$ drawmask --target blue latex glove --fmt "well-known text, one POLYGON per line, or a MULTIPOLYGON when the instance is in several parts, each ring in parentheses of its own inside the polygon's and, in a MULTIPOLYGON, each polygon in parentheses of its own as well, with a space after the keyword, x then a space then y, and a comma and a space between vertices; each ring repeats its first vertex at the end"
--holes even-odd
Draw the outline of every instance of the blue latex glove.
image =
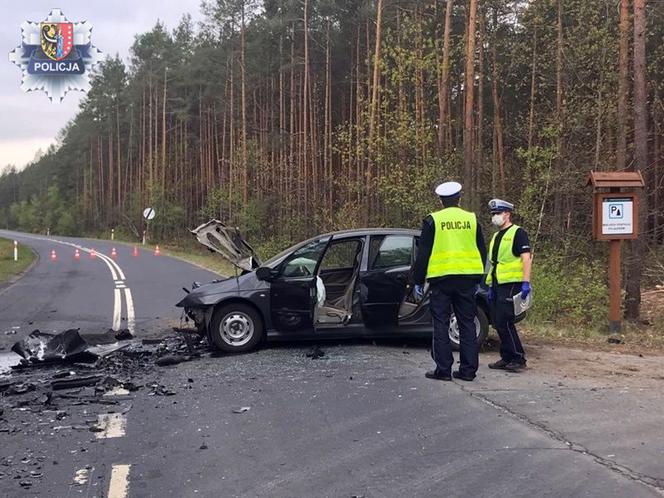
POLYGON ((494 292, 492 287, 489 287, 487 294, 487 299, 490 303, 491 302, 494 300, 494 292))
POLYGON ((531 287, 529 282, 523 282, 521 288, 521 297, 522 299, 526 299, 531 292, 531 287))
POLYGON ((415 285, 414 289, 415 297, 419 300, 421 300, 424 296, 424 286, 422 285, 415 285))

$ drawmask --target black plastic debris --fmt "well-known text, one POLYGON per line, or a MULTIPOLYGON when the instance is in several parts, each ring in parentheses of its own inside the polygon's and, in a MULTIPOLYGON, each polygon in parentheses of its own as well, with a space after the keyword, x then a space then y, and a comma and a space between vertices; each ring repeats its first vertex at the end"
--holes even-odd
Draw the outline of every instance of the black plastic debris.
POLYGON ((115 339, 118 340, 130 340, 134 338, 134 337, 128 329, 123 329, 116 331, 114 334, 115 339))
POLYGON ((38 330, 33 331, 29 336, 13 345, 12 350, 14 352, 30 363, 41 363, 67 361, 78 362, 92 362, 96 360, 98 356, 88 351, 89 345, 81 336, 78 329, 70 329, 56 335, 42 332, 38 330))
POLYGON ((306 354, 306 357, 310 358, 315 359, 321 358, 325 356, 325 351, 321 350, 319 346, 315 346, 309 350, 306 354))
POLYGON ((14 384, 10 386, 5 390, 4 394, 7 396, 24 394, 28 392, 34 391, 36 388, 35 384, 31 383, 20 383, 18 384, 14 384))
POLYGON ((171 355, 166 355, 159 358, 154 363, 159 366, 165 366, 174 365, 191 360, 190 356, 175 355, 169 354, 171 355))
POLYGON ((149 396, 172 396, 176 394, 175 392, 167 388, 163 385, 154 383, 149 386, 151 389, 149 396))
POLYGON ((70 389, 89 386, 93 386, 97 384, 102 378, 102 376, 97 375, 93 376, 86 376, 84 377, 76 376, 64 379, 60 379, 52 381, 51 386, 52 390, 57 390, 70 389))

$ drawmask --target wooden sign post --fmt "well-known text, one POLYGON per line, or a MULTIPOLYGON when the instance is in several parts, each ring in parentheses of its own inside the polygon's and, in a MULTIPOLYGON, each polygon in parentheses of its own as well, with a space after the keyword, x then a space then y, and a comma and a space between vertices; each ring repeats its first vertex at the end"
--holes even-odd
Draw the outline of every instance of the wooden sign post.
POLYGON ((635 189, 644 188, 645 184, 640 172, 597 172, 591 171, 587 184, 592 186, 594 194, 593 207, 593 236, 595 240, 608 241, 610 245, 609 266, 609 342, 614 343, 622 343, 621 336, 622 327, 621 319, 621 240, 632 240, 638 238, 638 199, 635 189))

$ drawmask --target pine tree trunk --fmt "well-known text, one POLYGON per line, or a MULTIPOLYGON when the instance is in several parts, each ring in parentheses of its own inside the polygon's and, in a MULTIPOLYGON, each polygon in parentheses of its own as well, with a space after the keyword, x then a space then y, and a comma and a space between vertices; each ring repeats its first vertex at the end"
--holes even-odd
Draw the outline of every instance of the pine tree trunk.
POLYGON ((479 60, 477 112, 477 128, 476 151, 476 169, 474 173, 475 181, 475 190, 476 194, 473 209, 477 211, 479 208, 479 197, 482 191, 482 174, 484 167, 484 126, 484 100, 485 60, 484 45, 486 36, 485 29, 485 11, 482 7, 480 14, 479 60))
POLYGON ((530 100, 528 134, 528 149, 532 149, 534 134, 535 99, 536 97, 536 82, 537 48, 537 26, 534 26, 533 30, 532 53, 531 71, 530 100))
POLYGON ((629 0, 620 0, 619 49, 619 66, 618 89, 617 118, 617 136, 616 159, 616 170, 624 170, 626 166, 627 136, 627 127, 626 123, 628 114, 627 106, 628 94, 629 50, 629 30, 630 26, 629 11, 629 0))
POLYGON ((243 209, 246 209, 248 201, 249 181, 248 175, 247 152, 247 132, 246 109, 246 89, 245 40, 245 2, 243 0, 241 7, 241 91, 242 135, 242 147, 241 151, 242 155, 242 161, 243 209))
POLYGON ((439 118, 438 139, 442 149, 446 152, 450 149, 451 145, 449 137, 451 137, 450 122, 449 87, 450 71, 449 72, 450 60, 450 43, 451 19, 454 0, 447 0, 445 14, 445 19, 443 39, 443 50, 441 74, 441 90, 439 100, 439 118))
POLYGON ((463 140, 464 148, 464 164, 463 168, 464 176, 463 181, 470 183, 470 197, 471 203, 474 198, 474 190, 472 185, 473 171, 473 129, 474 101, 475 37, 475 33, 477 6, 477 0, 469 0, 468 24, 466 36, 465 75, 465 83, 464 87, 465 93, 464 128, 463 140))
MULTIPOLYGON (((646 0, 634 0, 634 38, 633 42, 634 74, 634 129, 635 155, 634 170, 646 172, 648 159, 647 99, 646 72, 646 0)), ((628 273, 626 281, 625 315, 628 320, 638 320, 640 315, 641 291, 641 285, 643 269, 643 262, 645 258, 647 225, 648 221, 647 191, 639 193, 639 226, 641 234, 638 239, 631 242, 631 250, 628 273)))
POLYGON ((494 7, 493 14, 492 53, 492 97, 494 109, 494 168, 493 185, 494 191, 497 187, 501 196, 505 196, 505 171, 504 150, 500 100, 498 88, 499 74, 497 60, 497 41, 496 37, 497 21, 497 12, 494 7))
MULTIPOLYGON (((556 113, 557 139, 556 148, 557 152, 556 159, 556 172, 560 177, 564 177, 563 167, 564 163, 562 154, 563 146, 563 84, 562 76, 563 64, 563 39, 562 16, 562 0, 557 0, 557 33, 556 56, 556 113)), ((555 194, 553 220, 563 220, 562 195, 561 189, 557 189, 555 194)), ((562 223, 558 223, 558 228, 562 231, 562 223)))

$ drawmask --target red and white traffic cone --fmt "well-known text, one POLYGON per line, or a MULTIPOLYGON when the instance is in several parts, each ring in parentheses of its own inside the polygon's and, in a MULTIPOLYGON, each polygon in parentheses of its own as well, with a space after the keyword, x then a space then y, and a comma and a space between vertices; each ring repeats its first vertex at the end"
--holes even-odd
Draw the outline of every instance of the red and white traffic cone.
POLYGON ((117 252, 115 247, 113 247, 111 253, 111 258, 115 260, 117 257, 117 252))
POLYGON ((138 257, 139 255, 138 247, 136 246, 134 246, 132 256, 134 257, 138 257))
POLYGON ((96 253, 94 249, 92 249, 89 254, 90 259, 95 259, 96 257, 96 253))
POLYGON ((74 257, 76 261, 80 260, 80 253, 79 249, 75 249, 75 252, 74 257))
POLYGON ((155 256, 159 256, 160 254, 160 250, 158 245, 156 245, 154 253, 155 256))
POLYGON ((54 250, 52 250, 50 256, 51 261, 56 261, 57 259, 56 251, 54 250))

